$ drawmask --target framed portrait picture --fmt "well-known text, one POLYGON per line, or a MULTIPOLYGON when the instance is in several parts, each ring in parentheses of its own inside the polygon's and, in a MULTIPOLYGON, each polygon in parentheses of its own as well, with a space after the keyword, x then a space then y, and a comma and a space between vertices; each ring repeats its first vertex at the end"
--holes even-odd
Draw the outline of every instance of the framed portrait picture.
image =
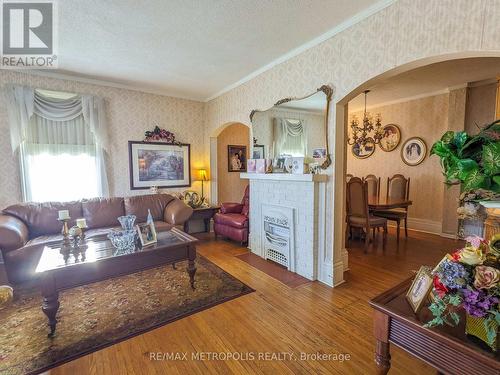
POLYGON ((147 247, 145 246, 151 245, 157 242, 157 236, 155 228, 154 223, 144 223, 136 225, 136 227, 142 247, 147 247))
POLYGON ((144 189, 148 189, 155 185, 158 188, 187 187, 191 185, 190 154, 190 144, 175 145, 158 142, 145 142, 129 141, 129 160, 130 184, 132 190, 144 189))
POLYGON ((370 157, 374 152, 375 150, 375 144, 372 142, 368 142, 364 145, 363 145, 356 143, 352 146, 352 153, 356 158, 363 159, 370 157))
POLYGON ((382 128, 383 132, 383 137, 380 141, 379 145, 382 150, 386 152, 390 152, 397 148, 400 142, 401 138, 401 133, 399 127, 395 124, 388 124, 382 128))
POLYGON ((253 148, 253 159, 265 159, 265 146, 263 145, 254 145, 253 148))
POLYGON ((326 158, 326 148, 316 148, 314 149, 313 150, 312 157, 315 159, 322 159, 326 158))
POLYGON ((423 306, 426 301, 428 296, 432 289, 433 285, 433 280, 431 272, 431 268, 426 266, 422 266, 417 273, 406 295, 406 298, 415 313, 418 313, 423 306))
POLYGON ((228 172, 247 172, 247 146, 239 145, 228 145, 228 172))
POLYGON ((412 137, 404 142, 401 151, 401 156, 404 163, 410 166, 414 166, 418 165, 423 162, 427 154, 427 147, 425 142, 422 138, 416 137, 412 137))

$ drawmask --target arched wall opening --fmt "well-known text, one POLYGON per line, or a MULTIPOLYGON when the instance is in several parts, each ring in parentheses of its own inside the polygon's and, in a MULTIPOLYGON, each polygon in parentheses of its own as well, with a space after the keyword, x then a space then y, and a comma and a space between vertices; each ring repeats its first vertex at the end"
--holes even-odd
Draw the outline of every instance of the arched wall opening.
POLYGON ((239 172, 229 170, 231 159, 228 153, 229 151, 228 146, 242 146, 246 148, 246 153, 243 157, 242 163, 246 166, 246 161, 249 157, 250 149, 251 130, 248 125, 238 122, 230 122, 220 126, 211 133, 210 141, 211 204, 219 204, 225 202, 239 202, 243 196, 244 190, 248 182, 245 180, 240 179, 239 172))
MULTIPOLYGON (((346 144, 348 133, 348 103, 365 90, 400 74, 404 73, 436 63, 461 59, 487 57, 500 57, 500 52, 465 52, 461 53, 447 54, 422 59, 408 63, 387 71, 359 85, 353 90, 343 96, 340 100, 336 101, 333 128, 330 134, 334 134, 334 197, 333 212, 334 264, 342 262, 344 271, 348 270, 348 255, 345 244, 346 243, 345 232, 346 173, 348 148, 346 144)), ((343 277, 335 275, 336 284, 343 281, 343 277)), ((335 268, 334 272, 338 272, 340 268, 335 268)))

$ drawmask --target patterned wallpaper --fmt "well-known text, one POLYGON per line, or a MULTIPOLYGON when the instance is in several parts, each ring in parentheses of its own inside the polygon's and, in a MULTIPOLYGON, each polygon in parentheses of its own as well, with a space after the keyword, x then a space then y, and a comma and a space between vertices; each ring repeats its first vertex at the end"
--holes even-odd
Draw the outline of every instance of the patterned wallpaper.
MULTIPOLYGON (((318 45, 283 63, 278 65, 255 78, 210 101, 206 107, 206 123, 211 132, 226 123, 235 121, 249 124, 248 114, 255 108, 268 108, 279 99, 291 96, 304 96, 324 84, 331 84, 334 88, 333 103, 337 103, 365 82, 402 65, 407 69, 454 57, 479 56, 489 55, 500 56, 500 0, 399 0, 388 7, 356 24, 318 45)), ((326 249, 333 249, 334 270, 342 269, 342 257, 348 257, 342 251, 342 242, 340 236, 334 238, 333 217, 333 207, 335 196, 339 200, 337 212, 341 213, 341 195, 335 194, 334 183, 331 178, 327 190, 328 198, 326 207, 327 217, 326 249)), ((334 153, 336 118, 336 110, 333 104, 329 124, 330 149, 334 153)), ((335 282, 341 282, 343 277, 334 271, 335 282)), ((340 228, 342 220, 338 218, 336 223, 340 228)), ((332 175, 333 167, 327 172, 332 175)))
MULTIPOLYGON (((128 140, 142 140, 145 132, 156 124, 174 132, 178 140, 191 145, 191 165, 193 169, 207 164, 207 151, 204 141, 205 129, 203 119, 203 103, 135 91, 38 76, 8 71, 0 71, 0 89, 6 84, 12 83, 47 89, 97 95, 103 97, 106 103, 108 125, 110 133, 111 147, 108 163, 108 175, 111 195, 118 196, 147 193, 147 190, 130 190, 129 177, 128 140)), ((3 135, 0 139, 0 155, 2 162, 0 166, 0 209, 21 200, 21 193, 18 169, 18 158, 11 153, 6 107, 3 94, 0 98, 0 131, 3 135)), ((202 189, 197 182, 193 185, 197 189, 202 189)), ((169 190, 183 192, 184 188, 169 190)))
MULTIPOLYGON (((443 195, 445 187, 443 183, 441 168, 437 157, 428 155, 422 163, 416 166, 408 166, 401 160, 401 149, 405 140, 416 136, 420 137, 426 142, 429 152, 432 145, 448 128, 448 108, 449 102, 448 94, 428 97, 401 103, 369 109, 372 114, 381 113, 383 125, 390 124, 397 124, 401 131, 401 141, 397 148, 390 152, 385 152, 377 146, 374 153, 368 159, 358 159, 354 157, 349 146, 347 156, 347 172, 359 177, 363 177, 369 174, 374 174, 381 179, 380 196, 385 196, 386 192, 387 178, 399 173, 410 178, 410 198, 414 203, 409 209, 409 217, 441 223, 442 219, 443 195)), ((349 116, 356 115, 361 122, 363 115, 363 111, 350 113, 349 116)))

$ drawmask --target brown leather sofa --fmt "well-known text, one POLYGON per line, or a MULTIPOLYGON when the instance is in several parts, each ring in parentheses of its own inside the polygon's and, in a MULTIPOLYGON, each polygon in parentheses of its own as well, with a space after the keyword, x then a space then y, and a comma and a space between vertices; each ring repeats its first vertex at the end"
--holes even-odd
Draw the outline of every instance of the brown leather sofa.
POLYGON ((5 208, 0 216, 0 247, 5 264, 9 283, 16 284, 35 278, 34 271, 40 258, 43 247, 47 242, 62 241, 61 224, 57 219, 59 210, 69 210, 70 218, 69 227, 73 226, 77 218, 85 218, 88 226, 86 233, 87 238, 108 233, 111 229, 120 227, 117 218, 123 215, 132 214, 137 217, 136 223, 146 222, 149 208, 154 219, 156 231, 166 231, 175 226, 182 230, 183 223, 189 219, 192 214, 193 210, 178 199, 168 194, 157 194, 118 198, 99 198, 70 202, 25 203, 13 205, 5 208))

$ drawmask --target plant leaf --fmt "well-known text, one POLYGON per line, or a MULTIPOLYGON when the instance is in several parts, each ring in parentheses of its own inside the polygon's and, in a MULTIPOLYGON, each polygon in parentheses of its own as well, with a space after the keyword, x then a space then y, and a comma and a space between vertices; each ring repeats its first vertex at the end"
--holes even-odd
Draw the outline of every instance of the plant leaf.
POLYGON ((446 144, 449 143, 451 143, 454 139, 455 135, 453 131, 446 131, 441 138, 441 141, 446 144))
POLYGON ((468 136, 466 132, 463 131, 455 133, 454 137, 453 142, 459 151, 460 151, 465 144, 468 138, 468 136))
POLYGON ((449 146, 442 141, 438 141, 433 144, 430 155, 436 155, 442 157, 446 157, 450 155, 451 153, 449 146))
POLYGON ((500 173, 500 142, 497 142, 488 144, 483 147, 482 157, 483 161, 483 167, 486 174, 491 176, 496 175, 500 173))
POLYGON ((482 188, 487 188, 490 186, 487 182, 486 175, 482 174, 478 167, 469 171, 464 172, 462 180, 464 181, 463 190, 465 191, 482 188))

